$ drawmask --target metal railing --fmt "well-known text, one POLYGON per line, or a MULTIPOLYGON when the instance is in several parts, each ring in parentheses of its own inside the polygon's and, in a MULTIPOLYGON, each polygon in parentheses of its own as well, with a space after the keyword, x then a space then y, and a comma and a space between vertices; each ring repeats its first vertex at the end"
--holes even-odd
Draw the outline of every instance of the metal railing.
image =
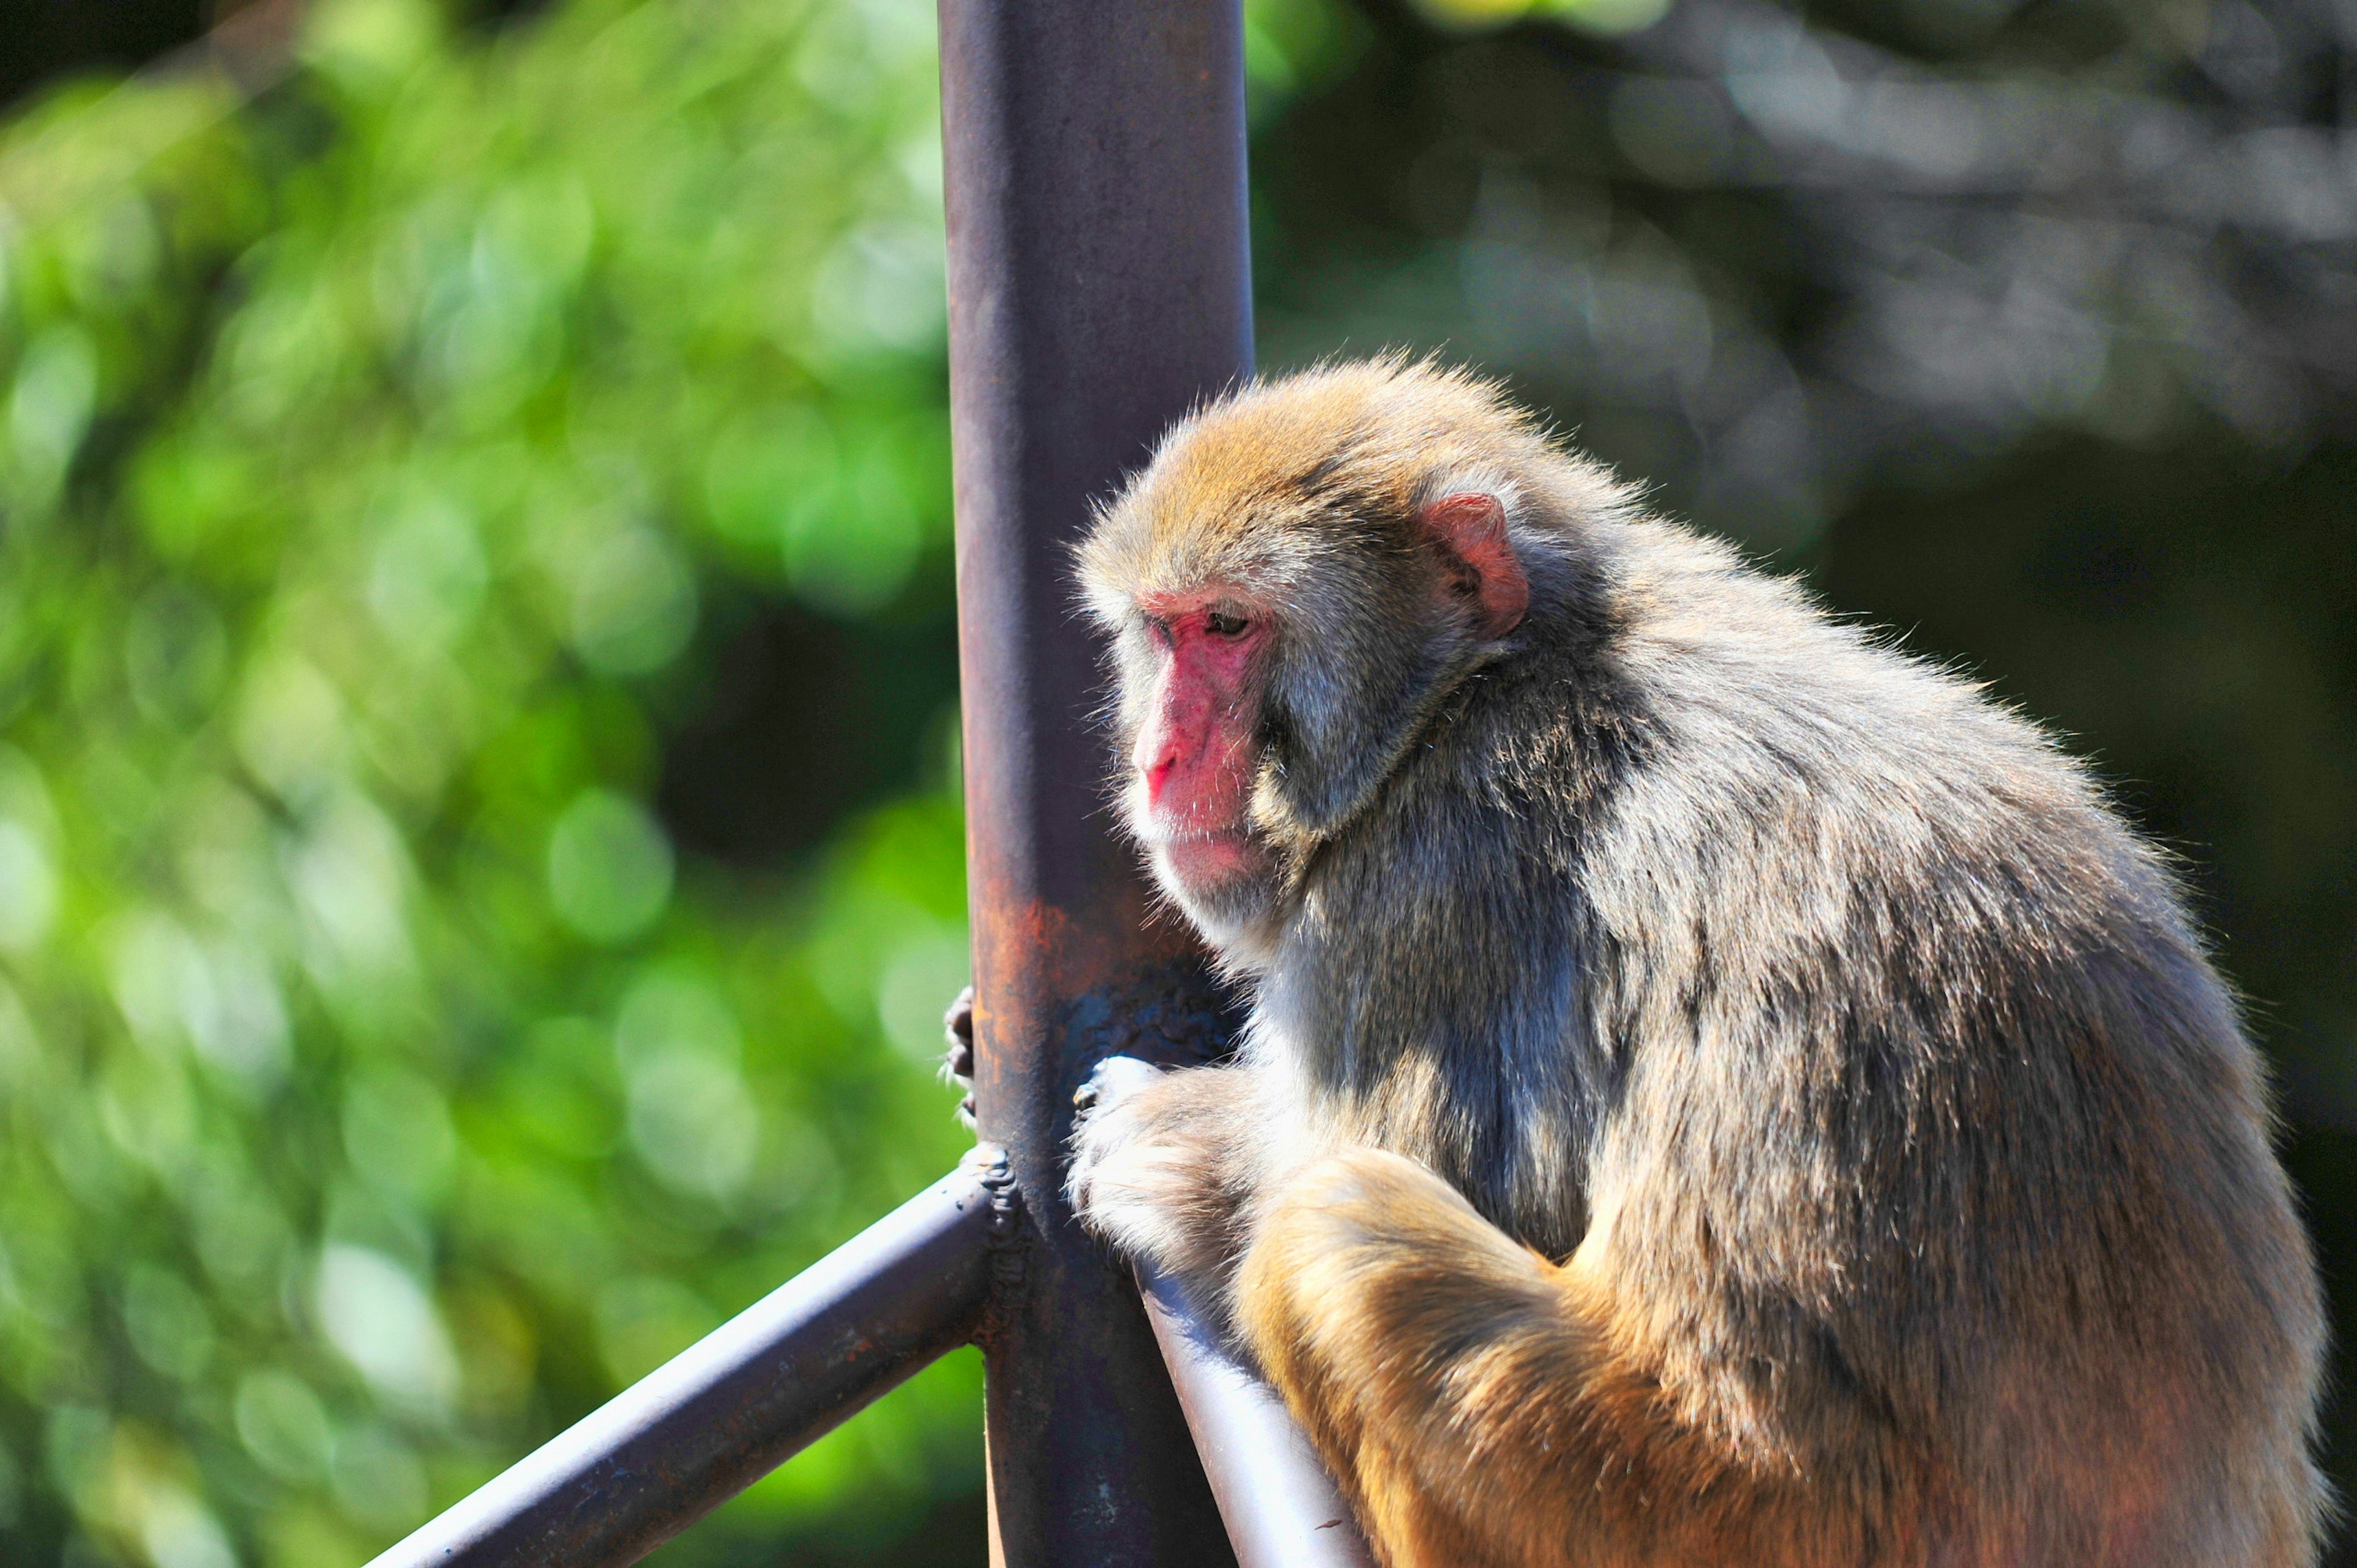
POLYGON ((1240 1568, 1372 1568, 1372 1556, 1351 1511, 1308 1442, 1273 1391, 1223 1352, 1181 1294, 1167 1283, 1149 1277, 1143 1283, 1148 1313, 1240 1568))
MULTIPOLYGON (((635 1562, 948 1350, 987 1335, 993 1309, 1021 1288, 1020 1203, 1004 1161, 984 1147, 951 1174, 380 1556, 374 1567, 593 1568, 635 1562)), ((1276 1396, 1227 1355, 1175 1287, 1149 1278, 1143 1293, 1157 1339, 1241 1568, 1365 1568, 1371 1560, 1345 1504, 1276 1396)))
POLYGON ((676 1357, 377 1559, 378 1565, 500 1564, 513 1568, 577 1568, 634 1562, 946 1351, 972 1340, 991 1304, 995 1251, 1011 1244, 1014 1200, 1003 1163, 982 1157, 968 1163, 676 1357))
POLYGON ((949 1348, 979 1342, 985 1355, 992 1563, 1009 1568, 1213 1568, 1231 1552, 1243 1568, 1361 1568, 1370 1556, 1331 1481, 1274 1395, 1229 1358, 1169 1284, 1127 1279, 1078 1228, 1060 1192, 1074 1090, 1103 1057, 1201 1058, 1229 1031, 1201 954, 1171 921, 1148 922, 1146 889, 1100 808, 1107 755, 1093 725, 1095 654, 1073 610, 1067 554, 1098 498, 1143 460, 1168 423, 1252 369, 1239 0, 941 0, 959 597, 971 906, 975 940, 975 1097, 982 1147, 954 1172, 378 1558, 372 1568, 602 1568, 634 1562, 949 1348))

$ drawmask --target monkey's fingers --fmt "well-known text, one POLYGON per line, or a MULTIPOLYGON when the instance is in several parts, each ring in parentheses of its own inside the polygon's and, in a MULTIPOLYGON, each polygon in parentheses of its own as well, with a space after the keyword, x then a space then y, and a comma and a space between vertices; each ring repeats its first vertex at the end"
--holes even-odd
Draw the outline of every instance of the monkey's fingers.
POLYGON ((975 1109, 973 1088, 974 1067, 974 988, 969 983, 958 993, 946 1011, 943 1019, 947 1047, 942 1069, 945 1079, 957 1085, 964 1091, 959 1109, 959 1116, 970 1129, 974 1125, 975 1109))
POLYGON ((1157 1207, 1179 1198, 1196 1181, 1189 1178, 1185 1142, 1171 1143, 1172 1131, 1142 1095, 1167 1074, 1137 1058, 1116 1056, 1102 1059, 1074 1094, 1075 1118, 1067 1192, 1076 1212, 1100 1234, 1119 1244, 1123 1227, 1110 1222, 1112 1209, 1157 1207))
POLYGON ((1084 1122, 1094 1114, 1109 1109, 1164 1076, 1164 1069, 1135 1058, 1116 1055, 1101 1059, 1075 1093, 1073 1101, 1079 1122, 1084 1122))

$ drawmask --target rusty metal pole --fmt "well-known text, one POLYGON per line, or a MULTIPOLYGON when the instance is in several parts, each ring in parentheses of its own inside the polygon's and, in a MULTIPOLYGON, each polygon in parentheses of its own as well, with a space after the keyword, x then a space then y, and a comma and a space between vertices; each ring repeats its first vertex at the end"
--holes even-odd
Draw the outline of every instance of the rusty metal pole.
POLYGON ((1247 374, 1251 362, 1241 22, 1238 0, 941 0, 959 596, 972 915, 975 939, 976 1101, 982 1135, 1009 1151, 1029 1227, 1025 1292, 986 1347, 994 1558, 1012 1568, 1201 1567, 1228 1560, 1224 1533, 1134 1288, 1076 1229, 1060 1194, 1072 1095, 1092 1060, 1153 1036, 1202 1039, 1218 1033, 1218 1001, 1190 940, 1169 920, 1151 924, 1133 857, 1114 837, 1103 787, 1109 755, 1098 725, 1095 649, 1076 615, 1068 550, 1102 498, 1189 404, 1247 374))

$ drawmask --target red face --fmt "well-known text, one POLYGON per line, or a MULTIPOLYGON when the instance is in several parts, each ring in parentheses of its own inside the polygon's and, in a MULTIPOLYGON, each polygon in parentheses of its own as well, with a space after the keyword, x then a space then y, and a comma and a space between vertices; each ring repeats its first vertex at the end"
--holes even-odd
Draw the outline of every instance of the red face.
POLYGON ((1266 620, 1232 595, 1205 592, 1141 602, 1162 655, 1131 757, 1130 817, 1135 829, 1154 852, 1157 869, 1181 891, 1208 893, 1257 874, 1265 866, 1265 853, 1249 832, 1247 814, 1257 772, 1258 657, 1266 640, 1266 620))

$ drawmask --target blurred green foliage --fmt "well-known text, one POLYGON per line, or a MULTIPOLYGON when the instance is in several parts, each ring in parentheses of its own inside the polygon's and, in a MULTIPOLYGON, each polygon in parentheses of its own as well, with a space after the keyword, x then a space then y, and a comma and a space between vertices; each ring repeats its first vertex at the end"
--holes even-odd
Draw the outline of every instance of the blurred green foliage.
MULTIPOLYGON (((942 1007, 964 976, 962 837, 946 712, 893 724, 931 739, 889 760, 903 793, 757 875, 677 844, 656 807, 665 725, 703 701, 727 628, 759 606, 889 638, 947 604, 937 109, 930 5, 580 2, 500 37, 453 37, 424 0, 331 0, 309 17, 292 77, 253 101, 202 68, 53 97, 0 139, 0 1554, 10 1562, 353 1564, 945 1169, 966 1141, 931 1070, 942 1007)), ((712 1560, 755 1543, 903 1535, 979 1485, 977 1369, 950 1361, 773 1477, 666 1559, 712 1560)), ((802 735, 792 765, 828 770, 830 737, 802 735)))

